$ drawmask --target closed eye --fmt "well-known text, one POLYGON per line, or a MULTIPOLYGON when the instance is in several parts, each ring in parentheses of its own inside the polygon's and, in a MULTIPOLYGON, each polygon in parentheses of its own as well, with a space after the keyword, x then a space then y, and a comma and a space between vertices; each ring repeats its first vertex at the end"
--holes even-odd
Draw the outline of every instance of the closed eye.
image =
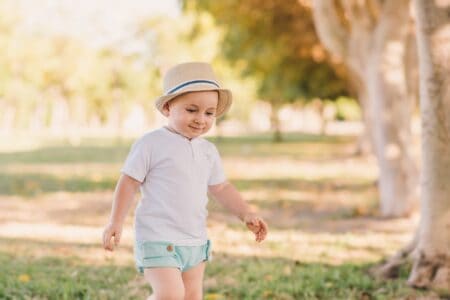
POLYGON ((196 109, 188 109, 190 108, 187 109, 185 110, 191 113, 193 113, 197 111, 196 109))

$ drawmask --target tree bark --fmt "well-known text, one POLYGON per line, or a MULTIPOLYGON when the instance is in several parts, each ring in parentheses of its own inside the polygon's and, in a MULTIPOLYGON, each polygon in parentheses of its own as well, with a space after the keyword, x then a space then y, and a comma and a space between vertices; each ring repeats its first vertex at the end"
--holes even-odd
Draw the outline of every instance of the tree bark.
POLYGON ((385 279, 398 278, 399 274, 400 267, 410 260, 413 252, 416 248, 418 243, 418 236, 419 232, 417 229, 413 238, 405 247, 401 249, 394 255, 381 264, 374 267, 370 269, 370 273, 374 276, 378 278, 385 279))
POLYGON ((415 164, 412 158, 411 150, 411 134, 410 129, 413 104, 406 90, 406 84, 404 58, 406 53, 405 49, 408 37, 409 21, 409 0, 386 1, 381 10, 379 18, 373 32, 373 43, 370 52, 366 70, 366 80, 370 102, 369 110, 376 125, 372 125, 375 144, 374 148, 380 172, 379 185, 381 213, 385 216, 402 216, 411 212, 418 195, 415 164))
POLYGON ((420 79, 420 103, 422 118, 422 164, 421 197, 421 224, 413 268, 407 283, 415 287, 430 287, 444 290, 450 293, 450 1, 438 0, 414 0, 415 8, 417 15, 417 36, 419 57, 420 79))
POLYGON ((377 158, 380 172, 379 186, 381 214, 387 217, 398 217, 408 215, 411 211, 417 198, 416 181, 416 169, 410 153, 411 140, 410 121, 412 105, 406 89, 404 60, 409 20, 409 0, 387 1, 382 2, 373 0, 359 1, 313 0, 314 19, 319 37, 329 51, 341 58, 348 67, 361 104, 366 131, 369 135, 373 150, 377 158))

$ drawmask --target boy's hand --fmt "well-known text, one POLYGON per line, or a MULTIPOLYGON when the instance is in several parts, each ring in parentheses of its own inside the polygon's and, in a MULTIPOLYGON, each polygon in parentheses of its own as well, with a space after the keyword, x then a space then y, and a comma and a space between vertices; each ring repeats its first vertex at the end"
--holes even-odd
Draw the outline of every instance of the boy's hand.
POLYGON ((248 214, 244 216, 243 220, 247 227, 255 234, 256 239, 257 243, 263 241, 266 237, 268 230, 268 226, 264 221, 263 219, 253 214, 248 214))
POLYGON ((113 248, 118 246, 120 241, 122 231, 122 227, 118 225, 110 223, 105 228, 103 234, 103 246, 105 250, 111 251, 115 250, 113 248), (113 236, 114 238, 114 242, 113 244, 111 240, 113 236))

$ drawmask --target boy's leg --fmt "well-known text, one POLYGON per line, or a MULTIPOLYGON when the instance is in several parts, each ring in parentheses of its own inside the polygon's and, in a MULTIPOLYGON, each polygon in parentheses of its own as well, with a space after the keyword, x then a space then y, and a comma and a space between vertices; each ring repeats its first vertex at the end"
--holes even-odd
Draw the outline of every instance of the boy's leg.
POLYGON ((202 262, 194 267, 182 273, 182 281, 184 282, 185 292, 185 300, 201 300, 203 297, 203 280, 206 263, 202 262))
POLYGON ((144 276, 146 280, 152 287, 153 293, 148 299, 155 300, 163 299, 166 300, 180 300, 184 299, 185 292, 184 285, 181 274, 180 270, 176 268, 145 268, 144 271, 144 276))

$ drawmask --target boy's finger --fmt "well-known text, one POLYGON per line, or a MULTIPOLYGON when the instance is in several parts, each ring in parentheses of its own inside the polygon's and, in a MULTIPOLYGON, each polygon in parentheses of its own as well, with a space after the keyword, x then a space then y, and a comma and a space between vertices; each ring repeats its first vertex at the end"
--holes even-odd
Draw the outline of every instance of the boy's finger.
POLYGON ((106 250, 107 243, 107 240, 108 232, 106 229, 103 233, 103 238, 102 236, 103 240, 103 246, 106 250))
POLYGON ((264 240, 266 236, 266 232, 261 232, 260 239, 263 240, 264 240))
POLYGON ((268 226, 267 223, 262 220, 261 221, 260 226, 261 224, 261 229, 265 232, 269 231, 268 230, 268 226))
POLYGON ((111 232, 108 230, 107 230, 104 235, 104 242, 103 240, 104 248, 107 250, 112 250, 111 239, 111 232))
POLYGON ((258 236, 258 242, 261 242, 264 238, 260 233, 258 236))
POLYGON ((110 250, 110 243, 108 239, 107 238, 104 242, 104 247, 106 250, 110 250))
POLYGON ((259 241, 260 241, 264 240, 267 234, 267 227, 263 225, 266 225, 262 223, 262 224, 258 231, 258 235, 259 241))
POLYGON ((261 230, 261 238, 264 239, 265 239, 267 234, 267 230, 264 228, 265 229, 261 230))

